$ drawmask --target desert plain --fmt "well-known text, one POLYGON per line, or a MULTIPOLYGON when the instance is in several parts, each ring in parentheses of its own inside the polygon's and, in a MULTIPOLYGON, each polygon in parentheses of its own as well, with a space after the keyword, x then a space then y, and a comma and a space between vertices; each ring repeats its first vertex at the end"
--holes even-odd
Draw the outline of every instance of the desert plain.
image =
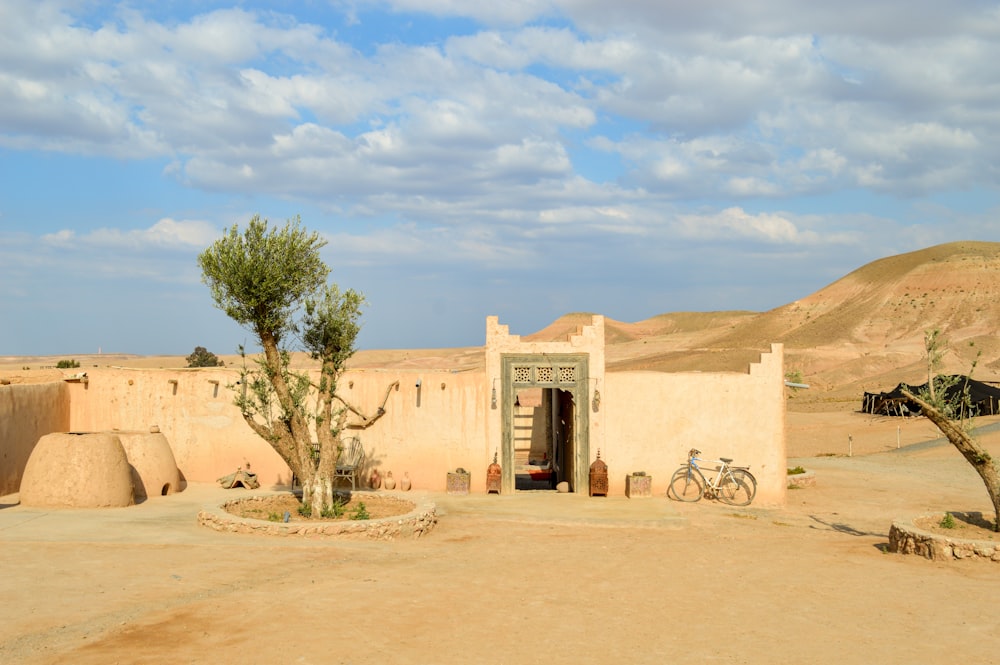
MULTIPOLYGON (((708 500, 688 505, 666 499, 662 482, 655 497, 641 499, 524 493, 513 496, 433 496, 439 507, 438 526, 423 539, 383 542, 296 539, 218 533, 197 525, 198 507, 230 498, 221 488, 200 485, 125 509, 48 511, 19 507, 16 494, 0 498, 1 597, 0 663, 603 663, 608 661, 699 663, 935 663, 1000 661, 1000 620, 992 609, 1000 584, 1000 564, 981 560, 936 561, 886 552, 891 521, 947 512, 993 514, 986 491, 973 470, 927 420, 860 413, 861 392, 924 380, 923 330, 940 326, 951 341, 944 371, 968 371, 971 347, 981 350, 975 375, 984 381, 997 379, 1000 319, 996 287, 1000 252, 995 243, 958 243, 874 263, 802 300, 766 313, 669 314, 632 325, 609 321, 608 368, 660 371, 740 371, 765 340, 785 343, 786 369, 811 388, 787 392, 786 435, 789 467, 801 466, 815 473, 816 486, 788 491, 785 505, 736 508, 708 500)), ((458 366, 477 362, 476 349, 359 352, 355 364, 399 363, 458 366)), ((0 358, 0 377, 13 383, 45 379, 51 359, 0 358)), ((1000 455, 1000 435, 991 430, 999 417, 979 418, 979 439, 994 456, 1000 455)), ((175 367, 182 357, 121 357, 108 362, 175 367)), ((571 314, 534 335, 556 337, 575 324, 571 314)))

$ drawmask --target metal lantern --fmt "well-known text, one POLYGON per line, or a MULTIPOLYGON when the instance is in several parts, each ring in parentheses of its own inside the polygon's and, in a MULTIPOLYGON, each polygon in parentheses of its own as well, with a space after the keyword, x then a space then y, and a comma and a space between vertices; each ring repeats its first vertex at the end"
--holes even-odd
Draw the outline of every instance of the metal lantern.
POLYGON ((600 449, 597 453, 597 459, 590 465, 590 496, 607 496, 608 492, 608 467, 600 458, 600 449))
POLYGON ((497 455, 495 452, 493 463, 488 466, 487 473, 487 493, 501 493, 501 484, 502 470, 497 461, 497 455))

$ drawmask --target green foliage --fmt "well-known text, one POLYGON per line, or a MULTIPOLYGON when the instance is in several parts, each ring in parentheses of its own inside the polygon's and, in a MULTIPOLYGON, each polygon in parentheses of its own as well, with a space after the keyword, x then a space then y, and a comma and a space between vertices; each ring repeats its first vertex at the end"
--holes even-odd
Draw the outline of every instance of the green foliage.
POLYGON ((363 502, 359 502, 357 507, 355 511, 351 517, 352 520, 366 520, 371 519, 370 515, 367 510, 363 502))
POLYGON ((925 330, 924 340, 927 366, 929 375, 936 373, 941 366, 946 348, 943 346, 944 342, 941 338, 939 329, 925 330))
POLYGON ((313 359, 324 359, 340 371, 344 368, 347 361, 355 352, 355 342, 360 330, 359 317, 365 300, 363 295, 351 289, 342 292, 336 284, 329 284, 318 298, 310 298, 305 301, 305 315, 303 319, 303 344, 313 359))
POLYGON ((202 367, 210 367, 223 366, 224 362, 217 357, 214 353, 210 352, 204 347, 200 346, 196 346, 193 353, 186 357, 189 368, 202 367))
POLYGON ((326 283, 330 271, 320 258, 320 250, 326 243, 318 233, 305 231, 298 217, 285 223, 283 227, 269 227, 268 221, 255 215, 242 230, 236 225, 198 256, 203 282, 209 286, 215 305, 254 334, 264 352, 250 363, 242 346, 239 350, 242 361, 239 381, 229 387, 235 391, 235 402, 253 429, 276 449, 298 477, 307 482, 321 465, 320 454, 313 447, 314 435, 326 443, 328 433, 336 440, 345 410, 334 403, 338 377, 355 349, 363 296, 352 290, 341 291, 337 285, 326 283), (307 373, 291 371, 292 340, 301 341, 301 349, 323 362, 319 385, 313 384, 307 373))
POLYGON ((64 359, 58 361, 56 367, 59 369, 66 369, 79 368, 81 364, 74 359, 70 359, 68 360, 64 359))
POLYGON ((307 408, 307 399, 311 383, 307 374, 296 372, 290 369, 291 354, 283 350, 279 355, 279 366, 276 372, 270 368, 264 355, 252 357, 253 366, 248 365, 247 358, 244 347, 240 346, 238 351, 242 361, 239 384, 228 386, 234 390, 238 388, 234 401, 244 415, 258 417, 272 430, 278 423, 289 420, 294 412, 304 413, 307 408), (284 383, 287 386, 291 400, 291 411, 284 409, 274 390, 272 377, 280 374, 284 383))
POLYGON ((318 251, 327 243, 315 232, 309 233, 303 229, 299 218, 287 221, 282 229, 268 228, 268 221, 255 215, 242 232, 235 223, 224 236, 199 255, 198 261, 203 273, 203 282, 208 285, 216 305, 235 321, 248 328, 259 337, 267 336, 279 341, 295 329, 294 314, 304 300, 322 288, 330 271, 321 259, 318 251))
POLYGON ((275 522, 281 522, 283 518, 281 515, 275 512, 269 512, 268 517, 268 521, 275 522))
POLYGON ((806 473, 806 470, 801 466, 795 466, 797 467, 787 469, 787 475, 798 475, 806 473))
POLYGON ((804 383, 804 378, 803 374, 801 370, 790 370, 785 373, 784 377, 786 381, 793 383, 804 383))
POLYGON ((790 370, 785 372, 784 379, 787 384, 796 384, 794 385, 787 385, 785 386, 790 389, 793 397, 801 390, 801 386, 804 385, 804 377, 801 370, 790 370))
MULTIPOLYGON (((947 391, 963 379, 959 377, 930 377, 939 365, 943 354, 939 332, 934 330, 925 333, 925 346, 929 379, 926 388, 918 393, 910 392, 923 402, 924 415, 934 423, 978 473, 986 488, 994 507, 995 516, 993 527, 994 531, 1000 531, 1000 473, 990 455, 973 437, 970 424, 965 422, 972 414, 968 377, 960 390, 947 391)), ((967 376, 971 376, 981 356, 981 350, 972 362, 970 371, 967 376)), ((945 524, 954 520, 950 514, 946 514, 940 525, 952 529, 945 524)))
POLYGON ((955 520, 953 516, 950 512, 946 512, 943 518, 939 521, 938 526, 945 529, 954 529, 957 525, 955 520))
POLYGON ((332 504, 322 510, 321 514, 323 518, 334 519, 341 517, 346 510, 344 502, 335 498, 332 504))
POLYGON ((311 505, 303 501, 299 506, 297 510, 300 515, 304 517, 310 517, 312 513, 311 505))

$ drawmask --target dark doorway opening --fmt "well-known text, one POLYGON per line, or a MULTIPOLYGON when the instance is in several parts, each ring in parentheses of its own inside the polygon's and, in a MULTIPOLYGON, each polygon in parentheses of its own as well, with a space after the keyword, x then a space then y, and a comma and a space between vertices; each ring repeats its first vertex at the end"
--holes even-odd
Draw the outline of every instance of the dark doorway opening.
POLYGON ((567 482, 571 491, 575 491, 574 483, 575 437, 574 427, 575 419, 573 393, 558 388, 527 387, 516 389, 513 407, 513 437, 515 480, 515 489, 524 491, 537 490, 555 490, 560 482, 567 482))

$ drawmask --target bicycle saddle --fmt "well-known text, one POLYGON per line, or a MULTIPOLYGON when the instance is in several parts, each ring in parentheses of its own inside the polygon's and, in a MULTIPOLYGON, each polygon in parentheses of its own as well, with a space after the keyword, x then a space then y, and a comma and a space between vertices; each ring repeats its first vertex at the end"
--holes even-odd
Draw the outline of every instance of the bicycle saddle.
POLYGON ((729 458, 720 457, 719 460, 727 464, 728 464, 732 463, 733 459, 729 458))

